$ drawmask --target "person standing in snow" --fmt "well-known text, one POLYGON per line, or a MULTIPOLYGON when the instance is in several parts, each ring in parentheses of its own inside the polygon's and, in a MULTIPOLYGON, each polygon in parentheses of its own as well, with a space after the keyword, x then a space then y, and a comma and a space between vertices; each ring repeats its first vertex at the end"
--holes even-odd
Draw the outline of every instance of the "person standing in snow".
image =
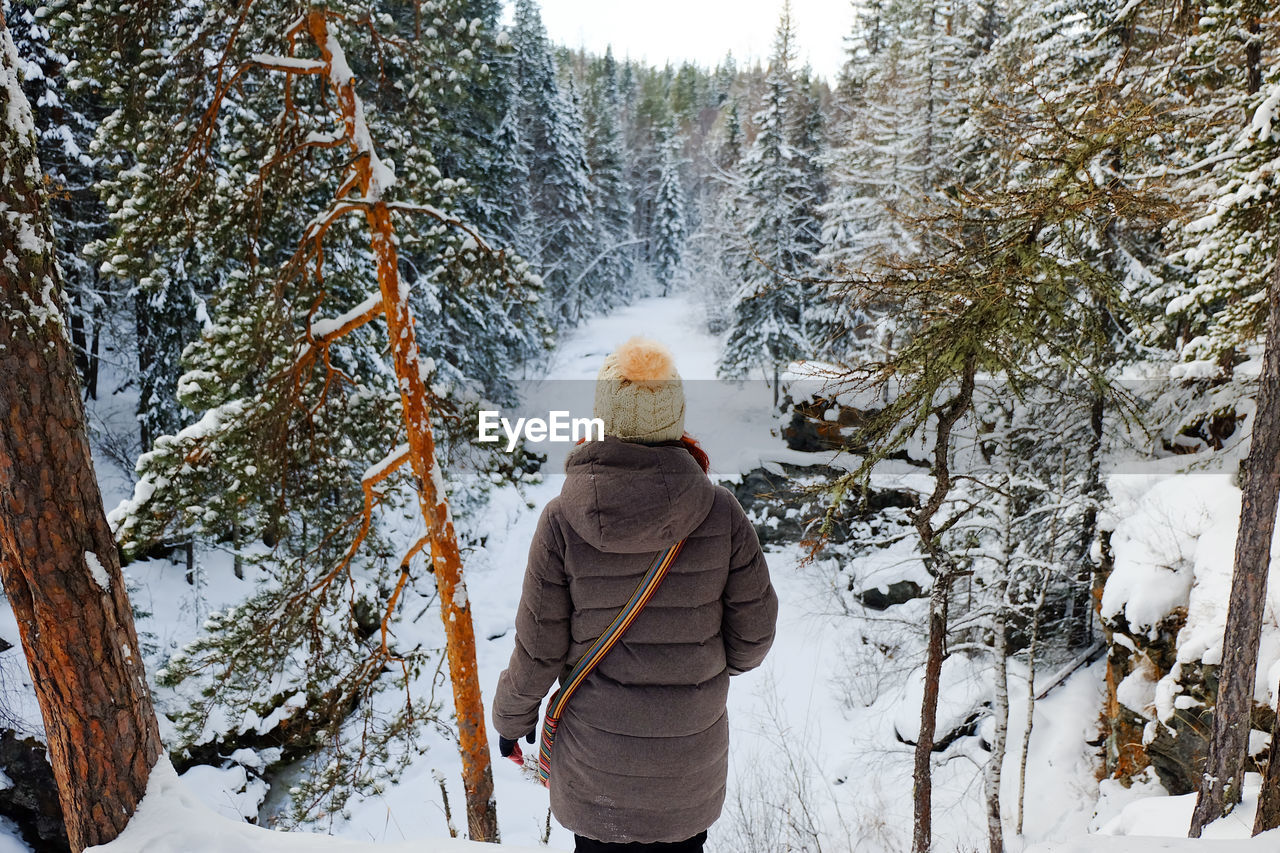
POLYGON ((515 650, 498 683, 492 715, 503 757, 520 757, 519 738, 535 741, 541 701, 558 678, 560 682, 620 613, 660 553, 683 540, 652 598, 572 695, 560 720, 550 759, 550 804, 557 821, 575 834, 576 853, 699 853, 725 799, 729 740, 726 701, 730 677, 760 665, 772 644, 779 605, 756 533, 733 494, 709 481, 707 457, 684 432, 685 392, 670 353, 658 343, 634 337, 605 359, 596 384, 595 415, 605 423, 605 439, 582 444, 568 455, 562 493, 545 506, 532 541, 516 623, 515 650))

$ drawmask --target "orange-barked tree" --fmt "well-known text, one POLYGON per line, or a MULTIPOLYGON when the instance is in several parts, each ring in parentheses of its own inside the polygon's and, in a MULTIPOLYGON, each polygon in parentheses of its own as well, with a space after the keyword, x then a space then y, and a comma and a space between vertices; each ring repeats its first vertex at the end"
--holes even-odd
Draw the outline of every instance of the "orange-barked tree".
POLYGON ((341 809, 350 791, 368 790, 406 764, 409 751, 395 746, 435 715, 430 649, 400 644, 396 630, 439 598, 472 839, 497 840, 491 776, 462 562, 438 456, 449 453, 456 471, 512 473, 512 458, 479 455, 467 441, 478 392, 455 348, 487 346, 490 359, 515 361, 545 336, 535 280, 524 263, 499 252, 451 211, 467 187, 440 175, 429 153, 436 98, 449 83, 476 25, 456 16, 458 0, 413 4, 250 2, 216 4, 148 31, 148 6, 119 24, 141 35, 135 76, 149 103, 119 110, 104 131, 118 141, 132 129, 142 140, 114 178, 116 237, 97 251, 113 274, 147 279, 186 276, 208 293, 203 334, 185 352, 179 399, 197 418, 173 435, 160 437, 140 461, 136 493, 111 516, 127 554, 194 537, 230 546, 256 586, 244 601, 207 619, 202 636, 168 661, 160 680, 177 691, 178 759, 188 761, 233 744, 283 747, 279 761, 315 755, 317 771, 295 791, 295 815, 314 819, 341 809), (420 588, 413 566, 424 562, 434 587, 420 588), (402 684, 404 701, 389 705, 385 687, 402 684), (416 522, 395 509, 417 502, 416 522))

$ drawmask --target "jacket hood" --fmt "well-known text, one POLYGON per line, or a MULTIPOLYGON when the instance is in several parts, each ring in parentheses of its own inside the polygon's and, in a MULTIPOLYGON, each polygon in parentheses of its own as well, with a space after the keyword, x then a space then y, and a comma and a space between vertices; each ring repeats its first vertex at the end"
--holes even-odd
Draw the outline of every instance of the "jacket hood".
POLYGON ((685 448, 678 446, 650 446, 607 436, 602 440, 585 443, 572 451, 566 459, 566 479, 559 502, 566 521, 589 545, 603 552, 626 553, 658 551, 688 536, 709 514, 716 494, 714 485, 685 448))

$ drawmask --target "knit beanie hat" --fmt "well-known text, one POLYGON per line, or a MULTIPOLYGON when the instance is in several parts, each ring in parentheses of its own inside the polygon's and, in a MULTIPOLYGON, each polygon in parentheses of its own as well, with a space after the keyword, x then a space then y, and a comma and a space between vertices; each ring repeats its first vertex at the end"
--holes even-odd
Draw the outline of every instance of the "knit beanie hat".
POLYGON ((634 336, 606 358, 597 378, 594 403, 594 416, 604 421, 604 433, 627 441, 654 443, 680 439, 684 433, 685 401, 682 383, 670 352, 658 342, 634 336))

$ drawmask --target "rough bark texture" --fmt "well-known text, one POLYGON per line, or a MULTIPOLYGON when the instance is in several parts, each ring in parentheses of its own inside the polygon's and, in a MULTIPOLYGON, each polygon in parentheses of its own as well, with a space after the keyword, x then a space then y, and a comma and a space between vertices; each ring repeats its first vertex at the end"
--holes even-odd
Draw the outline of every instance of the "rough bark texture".
POLYGON ((931 762, 935 739, 941 668, 945 652, 945 640, 947 625, 945 611, 950 578, 942 574, 934 580, 934 590, 930 600, 929 629, 920 729, 915 749, 913 775, 913 853, 927 853, 931 849, 932 769, 931 762))
MULTIPOLYGON (((477 666, 473 624, 458 545, 436 459, 427 392, 422 374, 407 289, 399 278, 394 226, 388 205, 371 190, 374 184, 369 153, 361 147, 357 127, 363 123, 352 80, 339 81, 329 74, 353 150, 360 194, 366 201, 365 212, 370 231, 395 371, 399 382, 412 469, 417 481, 420 506, 430 535, 432 565, 440 597, 440 610, 446 634, 447 655, 455 703, 470 837, 476 841, 499 841, 493 780, 477 666)), ((307 17, 307 30, 326 64, 333 65, 325 11, 314 7, 307 17)))
POLYGON ((933 466, 934 490, 914 519, 914 526, 932 565, 934 584, 930 600, 929 626, 920 727, 914 754, 913 781, 913 853, 928 853, 932 844, 932 752, 934 747, 941 666, 946 653, 947 603, 955 569, 948 555, 940 549, 939 538, 946 527, 933 524, 952 487, 950 468, 951 433, 955 425, 972 404, 976 367, 971 357, 966 364, 955 397, 947 404, 936 409, 937 423, 933 466))
MULTIPOLYGON (((1280 827, 1280 712, 1272 726, 1271 741, 1268 751, 1267 767, 1261 790, 1252 833, 1256 835, 1280 827)), ((1278 695, 1280 695, 1280 687, 1277 687, 1278 695)))
POLYGON ((1273 269, 1268 288, 1269 310, 1266 341, 1250 450, 1245 467, 1245 475, 1218 695, 1214 710, 1213 733, 1189 833, 1190 837, 1199 837, 1203 828, 1231 810, 1240 800, 1246 757, 1270 554, 1280 483, 1280 356, 1280 258, 1273 269))
POLYGON ((0 127, 0 208, 7 212, 0 230, 0 579, 15 616, 38 698, 71 846, 76 851, 115 839, 144 795, 150 769, 161 753, 161 742, 113 538, 107 523, 91 459, 73 354, 64 322, 61 288, 29 120, 29 107, 16 84, 16 53, 0 16, 0 116, 9 118, 0 127))

